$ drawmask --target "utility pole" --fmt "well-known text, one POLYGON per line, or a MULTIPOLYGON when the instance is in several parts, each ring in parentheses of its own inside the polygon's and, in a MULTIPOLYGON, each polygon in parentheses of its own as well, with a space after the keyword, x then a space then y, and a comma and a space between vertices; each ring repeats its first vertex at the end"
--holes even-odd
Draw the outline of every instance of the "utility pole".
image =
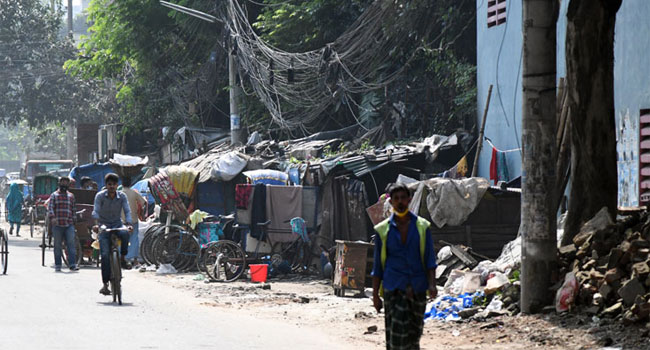
POLYGON ((228 58, 229 74, 229 79, 230 113, 231 143, 231 145, 237 145, 242 143, 241 136, 241 121, 239 113, 238 103, 240 92, 236 77, 237 71, 237 52, 235 52, 232 45, 230 45, 228 58))
POLYGON ((523 73, 522 144, 523 150, 522 169, 521 231, 522 237, 521 306, 522 313, 537 313, 552 301, 554 295, 548 291, 557 269, 555 190, 556 176, 555 172, 556 142, 556 44, 557 0, 523 0, 523 73))
MULTIPOLYGON (((228 56, 229 76, 230 115, 231 141, 231 145, 237 145, 242 143, 242 139, 241 118, 240 118, 238 105, 240 93, 240 88, 237 82, 237 54, 236 46, 231 43, 231 44, 227 46, 229 52, 228 56)), ((211 23, 223 22, 223 21, 209 14, 169 2, 167 1, 159 0, 161 5, 172 9, 195 17, 211 23)))
MULTIPOLYGON (((67 126, 66 131, 66 147, 67 151, 66 158, 74 161, 75 154, 76 148, 75 136, 76 122, 74 118, 70 118, 70 125, 67 126)), ((70 40, 74 40, 73 31, 73 11, 72 0, 67 0, 67 13, 68 29, 68 33, 70 40)))
POLYGON ((72 0, 68 0, 67 3, 67 13, 68 31, 69 35, 72 39, 73 35, 73 11, 72 0))

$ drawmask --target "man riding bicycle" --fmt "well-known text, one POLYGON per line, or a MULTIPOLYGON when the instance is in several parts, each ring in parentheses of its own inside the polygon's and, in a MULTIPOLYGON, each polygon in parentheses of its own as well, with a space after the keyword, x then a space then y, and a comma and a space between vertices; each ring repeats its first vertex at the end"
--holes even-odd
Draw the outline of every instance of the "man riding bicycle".
POLYGON ((105 189, 97 193, 94 202, 94 209, 92 215, 96 222, 93 228, 93 232, 99 232, 99 226, 104 226, 109 229, 123 227, 121 212, 124 212, 127 230, 108 232, 102 231, 99 235, 101 258, 101 268, 103 286, 99 292, 104 295, 111 295, 108 285, 111 275, 110 264, 111 234, 116 234, 121 242, 121 266, 125 269, 132 268, 125 258, 128 252, 129 234, 132 230, 131 213, 126 195, 122 192, 117 190, 119 178, 115 173, 110 173, 105 176, 105 189))

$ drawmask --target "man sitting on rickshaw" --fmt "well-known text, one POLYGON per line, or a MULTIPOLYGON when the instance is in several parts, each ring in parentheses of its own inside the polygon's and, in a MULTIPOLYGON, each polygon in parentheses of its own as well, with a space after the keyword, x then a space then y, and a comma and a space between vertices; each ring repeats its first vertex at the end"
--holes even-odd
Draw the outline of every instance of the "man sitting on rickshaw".
MULTIPOLYGON (((105 226, 109 229, 122 227, 122 213, 123 211, 128 230, 119 231, 115 233, 121 241, 121 267, 127 269, 132 268, 125 258, 128 252, 129 236, 129 232, 132 231, 131 213, 128 201, 126 195, 121 191, 117 191, 119 178, 115 173, 110 173, 105 176, 105 189, 96 194, 94 202, 94 209, 92 215, 96 222, 93 228, 93 232, 99 232, 99 226, 105 226)), ((104 295, 110 295, 111 292, 108 286, 111 274, 110 266, 111 232, 101 232, 99 236, 101 259, 101 269, 103 286, 99 292, 104 295)))

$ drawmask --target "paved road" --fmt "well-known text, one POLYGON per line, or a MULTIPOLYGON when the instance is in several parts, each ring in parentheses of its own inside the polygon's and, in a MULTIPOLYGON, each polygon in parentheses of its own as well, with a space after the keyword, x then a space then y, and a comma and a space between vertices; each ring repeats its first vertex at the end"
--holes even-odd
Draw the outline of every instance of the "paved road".
POLYGON ((8 274, 0 277, 0 349, 201 349, 334 349, 348 349, 346 345, 318 331, 276 321, 257 319, 240 311, 228 311, 200 305, 200 301, 187 293, 148 279, 135 271, 126 271, 124 281, 123 306, 112 304, 112 298, 100 295, 98 291, 101 286, 100 270, 84 266, 79 272, 54 272, 52 252, 48 251, 46 257, 46 267, 41 267, 39 241, 10 237, 8 274))

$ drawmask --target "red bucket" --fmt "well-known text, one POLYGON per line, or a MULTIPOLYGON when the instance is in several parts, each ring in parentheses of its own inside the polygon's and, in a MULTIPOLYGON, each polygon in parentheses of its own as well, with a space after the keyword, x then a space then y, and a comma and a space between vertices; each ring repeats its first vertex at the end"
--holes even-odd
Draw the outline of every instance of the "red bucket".
POLYGON ((268 265, 266 264, 253 264, 249 265, 250 268, 251 282, 258 282, 262 283, 266 282, 267 278, 268 270, 268 265))

